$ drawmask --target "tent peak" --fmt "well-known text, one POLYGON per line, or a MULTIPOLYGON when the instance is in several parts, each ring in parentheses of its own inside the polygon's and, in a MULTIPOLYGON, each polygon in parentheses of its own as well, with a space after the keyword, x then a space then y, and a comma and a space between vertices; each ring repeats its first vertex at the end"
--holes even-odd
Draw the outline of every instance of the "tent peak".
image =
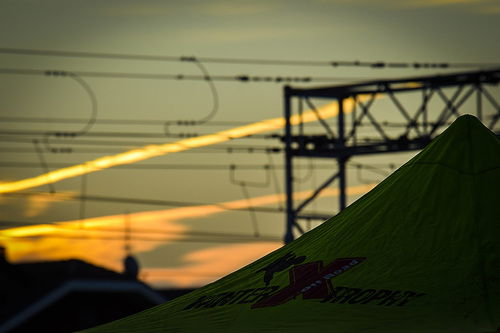
POLYGON ((466 114, 459 117, 440 135, 432 141, 430 145, 407 164, 439 164, 453 169, 461 173, 470 174, 475 174, 484 172, 500 167, 500 140, 485 126, 473 115, 466 114))

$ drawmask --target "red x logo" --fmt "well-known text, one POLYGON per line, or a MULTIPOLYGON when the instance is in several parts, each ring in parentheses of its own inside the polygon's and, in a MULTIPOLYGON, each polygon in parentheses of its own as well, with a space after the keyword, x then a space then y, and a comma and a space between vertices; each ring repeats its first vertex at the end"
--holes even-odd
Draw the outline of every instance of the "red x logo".
POLYGON ((262 300, 252 305, 252 308, 256 308, 279 305, 287 302, 299 295, 302 294, 303 299, 321 299, 333 293, 333 288, 330 279, 339 275, 359 264, 367 258, 341 258, 335 260, 327 266, 323 268, 323 262, 317 261, 298 265, 289 270, 289 274, 290 284, 269 297, 262 300))

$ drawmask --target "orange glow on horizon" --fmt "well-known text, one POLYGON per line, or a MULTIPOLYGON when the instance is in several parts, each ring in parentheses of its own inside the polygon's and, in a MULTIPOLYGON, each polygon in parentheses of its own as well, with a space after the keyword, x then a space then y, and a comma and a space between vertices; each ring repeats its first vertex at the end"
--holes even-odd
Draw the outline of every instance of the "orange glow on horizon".
MULTIPOLYGON (((56 224, 45 224, 0 230, 0 240, 7 249, 8 259, 13 262, 40 260, 66 260, 72 258, 77 258, 118 271, 122 271, 122 260, 125 254, 123 236, 125 215, 117 215, 89 218, 83 221, 79 220, 60 222, 56 224), (98 229, 115 228, 116 232, 103 232, 98 229)), ((134 253, 138 253, 151 251, 161 246, 181 240, 189 236, 190 228, 182 224, 182 220, 199 218, 228 211, 224 208, 241 209, 251 207, 246 199, 225 202, 217 205, 207 205, 175 208, 171 209, 133 213, 128 215, 132 233, 131 245, 134 253), (156 229, 165 232, 156 240, 142 241, 140 237, 155 238, 149 233, 141 232, 141 230, 156 229)), ((274 204, 284 201, 285 194, 275 194, 251 198, 252 206, 262 206, 274 204)), ((347 195, 357 195, 366 193, 373 188, 375 184, 348 187, 347 195)), ((311 195, 312 190, 296 192, 293 199, 298 200, 304 200, 311 195)), ((250 244, 257 249, 267 248, 271 244, 278 246, 281 242, 261 242, 250 244)), ((338 196, 338 189, 328 188, 321 192, 320 197, 338 196)), ((179 285, 186 283, 179 271, 175 271, 178 280, 168 278, 170 282, 177 281, 179 285)), ((233 269, 235 264, 225 268, 219 268, 219 263, 213 263, 214 271, 226 272, 227 269, 233 269)), ((242 261, 240 266, 246 263, 242 261)))
POLYGON ((194 251, 187 254, 182 258, 184 265, 179 267, 155 268, 146 268, 141 271, 141 278, 147 282, 158 287, 172 286, 184 288, 204 285, 235 271, 244 266, 283 246, 282 242, 265 242, 263 243, 249 243, 222 245, 194 251))
POLYGON ((49 196, 43 193, 39 194, 33 194, 26 198, 27 200, 27 205, 26 210, 23 214, 27 217, 33 217, 38 215, 45 210, 54 202, 73 199, 77 194, 73 192, 58 192, 56 193, 51 193, 49 196))
MULTIPOLYGON (((257 122, 242 126, 206 135, 180 140, 176 142, 157 145, 150 145, 130 150, 125 152, 110 156, 106 156, 80 164, 65 168, 58 169, 35 177, 9 182, 0 183, 0 193, 5 193, 14 192, 57 182, 69 178, 75 177, 120 165, 135 163, 141 161, 154 157, 201 147, 222 143, 230 140, 268 131, 279 129, 285 126, 285 118, 275 118, 257 122)), ((338 104, 334 102, 321 107, 317 109, 317 114, 322 118, 326 118, 333 117, 338 115, 338 104)), ((316 121, 317 117, 316 113, 312 111, 305 111, 301 116, 297 115, 293 115, 290 119, 291 125, 296 125, 302 122, 306 123, 316 121)), ((351 112, 355 104, 352 99, 344 99, 344 107, 345 113, 351 112)))

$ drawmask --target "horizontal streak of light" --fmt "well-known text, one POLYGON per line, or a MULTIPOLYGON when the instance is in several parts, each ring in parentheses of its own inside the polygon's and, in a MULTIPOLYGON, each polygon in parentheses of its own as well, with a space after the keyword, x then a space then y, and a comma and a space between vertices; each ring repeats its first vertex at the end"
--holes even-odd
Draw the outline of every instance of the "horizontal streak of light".
POLYGON ((141 270, 140 278, 158 287, 174 286, 187 288, 198 287, 204 285, 232 272, 262 257, 283 246, 282 242, 268 242, 263 243, 223 244, 206 248, 191 251, 179 257, 180 261, 179 265, 172 267, 149 267, 141 270), (213 276, 214 273, 218 273, 218 276, 213 276))
MULTIPOLYGON (((134 213, 129 214, 131 219, 136 220, 136 216, 140 216, 141 220, 149 217, 157 219, 166 218, 173 220, 178 220, 190 218, 202 217, 231 210, 244 210, 250 207, 256 207, 274 204, 285 201, 285 195, 282 193, 250 198, 251 203, 245 199, 207 205, 189 206, 158 211, 134 213)), ((40 237, 46 235, 52 236, 59 232, 75 232, 79 233, 87 231, 99 231, 99 229, 109 227, 109 225, 116 225, 117 221, 121 225, 123 219, 123 215, 118 215, 114 216, 107 216, 78 220, 35 225, 0 230, 0 238, 40 237), (108 220, 113 222, 108 224, 108 220), (83 224, 85 228, 81 228, 83 224)), ((363 194, 371 190, 376 184, 368 184, 364 185, 352 186, 347 188, 347 195, 358 195, 363 194)), ((313 192, 312 190, 307 190, 294 193, 294 200, 303 200, 308 198, 313 192)), ((335 188, 326 188, 320 193, 319 197, 338 196, 339 191, 335 188)), ((176 236, 180 234, 189 234, 187 230, 172 229, 172 234, 176 236)), ((142 230, 133 228, 132 231, 140 234, 142 230)), ((61 196, 61 200, 66 200, 66 196, 61 196)))
MULTIPOLYGON (((240 238, 207 238, 209 237, 183 238, 177 239, 176 242, 205 243, 244 243, 267 242, 273 241, 278 242, 282 240, 278 237, 264 236, 255 237, 247 236, 240 238)), ((44 234, 42 238, 49 239, 92 240, 100 240, 124 242, 124 236, 104 236, 102 235, 94 236, 66 235, 60 234, 44 234)), ((140 236, 131 238, 132 241, 151 242, 163 243, 164 242, 171 242, 172 238, 150 237, 140 236)), ((18 239, 23 239, 38 238, 41 236, 25 236, 21 237, 15 237, 18 239)))
MULTIPOLYGON (((264 164, 201 164, 136 164, 118 166, 115 168, 131 170, 171 170, 190 171, 194 170, 213 171, 227 171, 232 169, 243 170, 266 170, 270 169, 277 170, 284 170, 286 166, 280 164, 276 165, 264 164)), ((346 167, 351 168, 372 171, 385 177, 389 175, 384 169, 393 169, 396 167, 386 164, 379 166, 373 164, 367 165, 368 164, 352 163, 347 162, 346 167)), ((40 168, 40 163, 32 162, 19 162, 0 162, 0 168, 40 168)), ((312 166, 308 165, 294 165, 294 170, 300 169, 327 170, 332 170, 331 165, 316 165, 312 166)), ((73 164, 65 163, 47 163, 48 168, 56 168, 70 166, 73 164)))
MULTIPOLYGON (((79 233, 100 233, 123 234, 125 231, 123 227, 114 227, 95 228, 91 229, 80 226, 71 225, 71 226, 55 223, 50 225, 52 225, 62 228, 58 230, 64 229, 78 232, 79 233)), ((207 232, 185 231, 183 235, 194 237, 213 237, 210 239, 221 238, 229 238, 243 240, 241 239, 255 238, 255 236, 247 234, 212 232, 207 232)), ((135 234, 139 234, 168 235, 172 235, 172 233, 178 233, 163 229, 139 228, 134 228, 131 231, 135 234)), ((272 241, 279 240, 274 236, 260 235, 259 238, 261 238, 272 241)), ((23 222, 5 221, 12 225, 18 225, 23 222)), ((38 225, 40 224, 31 223, 33 224, 25 224, 21 227, 38 225)), ((39 234, 35 234, 30 236, 21 236, 24 237, 39 237, 39 234)), ((47 237, 58 237, 56 236, 51 236, 49 233, 47 237)), ((134 240, 139 238, 131 237, 134 240)), ((123 236, 119 239, 123 240, 123 236)), ((0 221, 1 224, 4 221, 0 221)))
POLYGON ((173 276, 187 276, 192 277, 193 275, 197 276, 206 277, 212 277, 214 278, 222 276, 228 273, 224 272, 220 272, 218 273, 212 272, 197 272, 194 274, 191 272, 174 272, 164 271, 160 269, 159 269, 146 268, 141 270, 141 274, 146 275, 166 276, 168 277, 173 276))
MULTIPOLYGON (((168 269, 169 274, 178 276, 162 277, 155 275, 149 275, 148 282, 153 282, 159 285, 170 284, 177 286, 189 286, 207 284, 212 278, 194 278, 191 272, 221 272, 221 276, 257 259, 282 245, 281 241, 274 241, 247 237, 238 242, 216 242, 213 237, 191 237, 196 233, 204 233, 193 230, 181 222, 188 219, 203 219, 216 214, 227 212, 222 206, 234 209, 240 209, 275 204, 284 200, 284 194, 272 194, 253 198, 249 201, 245 199, 223 202, 218 205, 193 206, 99 217, 48 224, 27 226, 0 230, 0 241, 6 248, 9 261, 16 262, 79 259, 118 271, 123 269, 124 246, 125 237, 110 231, 114 229, 125 232, 125 220, 129 221, 131 227, 130 242, 134 253, 148 253, 168 244, 175 244, 179 242, 217 243, 224 244, 215 254, 207 259, 202 255, 217 250, 212 248, 187 255, 185 259, 187 267, 173 268, 168 269), (142 231, 162 230, 161 239, 147 240, 139 238, 154 238, 151 234, 142 231), (223 256, 216 253, 230 251, 231 260, 227 254, 223 256), (88 236, 88 238, 77 238, 73 236, 88 236), (107 229, 111 232, 105 232, 99 229, 107 229), (60 238, 51 238, 59 234, 60 238)), ((346 192, 350 195, 364 194, 373 188, 375 184, 349 187, 346 192)), ((338 189, 328 188, 320 193, 321 197, 338 196, 338 189)), ((295 192, 294 199, 303 200, 310 196, 313 191, 295 192)), ((144 273, 150 273, 147 268, 144 273)), ((71 196, 70 192, 65 196, 71 196)))
POLYGON ((133 204, 160 206, 187 207, 200 206, 218 206, 225 210, 247 211, 252 209, 259 212, 274 213, 283 213, 282 209, 266 207, 258 207, 248 208, 250 207, 233 208, 222 203, 205 203, 181 201, 170 201, 158 199, 140 199, 120 197, 110 197, 90 195, 65 197, 57 196, 57 193, 45 192, 28 193, 22 192, 16 193, 8 193, 4 194, 4 198, 16 197, 29 198, 32 196, 44 197, 53 201, 59 201, 80 200, 112 203, 133 204))
MULTIPOLYGON (((280 117, 261 121, 207 135, 180 140, 176 142, 157 145, 150 145, 135 149, 115 155, 103 157, 80 164, 65 168, 56 170, 31 178, 0 184, 0 193, 14 192, 57 182, 62 180, 87 174, 120 165, 134 163, 154 157, 221 143, 234 139, 285 127, 285 118, 280 117)), ((293 115, 290 119, 291 125, 296 125, 302 122, 304 123, 318 120, 316 113, 322 118, 335 117, 338 113, 338 104, 334 102, 317 109, 317 112, 309 111, 305 112, 301 115, 293 115)), ((344 109, 346 113, 353 109, 355 102, 351 99, 344 99, 344 109)))

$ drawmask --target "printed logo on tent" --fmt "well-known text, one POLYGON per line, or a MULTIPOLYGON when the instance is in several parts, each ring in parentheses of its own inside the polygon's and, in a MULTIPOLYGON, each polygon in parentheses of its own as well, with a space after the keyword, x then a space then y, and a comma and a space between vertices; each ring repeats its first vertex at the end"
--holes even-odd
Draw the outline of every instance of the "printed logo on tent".
POLYGON ((294 265, 302 263, 306 258, 306 256, 302 256, 298 257, 290 252, 263 268, 256 272, 265 272, 264 277, 264 281, 267 287, 273 278, 274 274, 282 271, 294 265))
MULTIPOLYGON (((322 261, 316 261, 294 266, 289 271, 289 285, 267 298, 261 300, 253 304, 251 308, 255 308, 280 305, 287 302, 302 294, 302 299, 324 299, 335 292, 330 279, 342 274, 365 260, 366 258, 359 257, 357 258, 344 258, 336 259, 325 267, 322 261)), ((279 264, 275 265, 291 254, 289 253, 284 257, 279 259, 274 263, 266 267, 279 267, 279 264)), ((263 279, 266 281, 266 277, 263 279)))
POLYGON ((228 291, 211 295, 204 295, 187 305, 183 310, 206 308, 242 304, 251 304, 251 309, 257 309, 284 304, 299 297, 305 300, 320 300, 319 302, 325 304, 369 304, 381 306, 403 306, 412 300, 426 294, 412 291, 380 289, 365 289, 339 286, 334 287, 331 280, 364 262, 366 257, 342 258, 336 259, 326 265, 321 261, 305 262, 306 256, 297 256, 290 252, 256 272, 260 274, 264 272, 263 278, 265 287, 252 288, 241 290, 228 291), (270 285, 276 274, 288 270, 289 280, 287 286, 270 285))

